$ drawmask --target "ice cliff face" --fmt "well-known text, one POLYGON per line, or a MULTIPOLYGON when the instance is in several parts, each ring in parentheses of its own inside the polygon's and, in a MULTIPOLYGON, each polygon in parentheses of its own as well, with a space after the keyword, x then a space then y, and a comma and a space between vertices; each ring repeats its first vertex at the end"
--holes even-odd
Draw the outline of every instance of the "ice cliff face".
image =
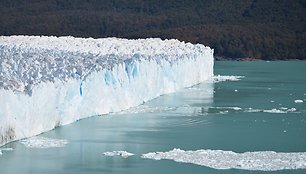
POLYGON ((147 39, 131 40, 114 38, 96 39, 89 38, 87 39, 68 37, 5 36, 0 36, 0 145, 15 140, 35 135, 52 129, 57 126, 64 125, 86 117, 120 111, 140 104, 163 94, 172 92, 205 81, 213 76, 213 50, 200 44, 195 45, 174 40, 147 39))

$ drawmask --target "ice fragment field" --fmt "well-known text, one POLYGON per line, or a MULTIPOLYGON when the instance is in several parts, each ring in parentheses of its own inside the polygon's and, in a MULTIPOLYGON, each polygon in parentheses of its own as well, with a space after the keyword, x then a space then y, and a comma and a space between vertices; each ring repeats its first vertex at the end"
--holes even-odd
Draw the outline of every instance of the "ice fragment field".
POLYGON ((236 169, 251 170, 270 171, 274 171, 288 169, 306 169, 306 152, 290 153, 286 153, 270 151, 247 152, 241 153, 236 153, 231 151, 215 150, 205 150, 187 151, 179 149, 174 149, 167 152, 153 152, 147 153, 142 155, 142 158, 157 160, 161 160, 163 159, 177 161, 175 162, 190 163, 208 167, 216 169, 236 169))

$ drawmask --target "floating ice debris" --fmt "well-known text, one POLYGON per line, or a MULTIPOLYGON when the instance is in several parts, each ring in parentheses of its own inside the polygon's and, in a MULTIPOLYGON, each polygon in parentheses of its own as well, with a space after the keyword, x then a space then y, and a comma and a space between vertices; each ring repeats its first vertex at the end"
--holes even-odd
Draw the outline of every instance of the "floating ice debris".
POLYGON ((220 111, 219 114, 226 114, 230 112, 227 110, 223 111, 220 111))
POLYGON ((126 151, 114 151, 110 152, 104 152, 103 154, 106 156, 112 156, 110 157, 115 156, 120 156, 124 158, 129 158, 127 157, 135 155, 132 153, 130 153, 126 151))
POLYGON ((64 147, 68 142, 67 140, 59 139, 54 139, 45 137, 35 136, 37 137, 33 137, 19 141, 23 144, 28 148, 49 148, 60 147, 64 147))
POLYGON ((296 100, 293 102, 298 103, 303 103, 303 100, 296 100))
POLYGON ((217 75, 213 77, 213 79, 215 83, 219 82, 228 81, 238 81, 242 79, 243 78, 245 77, 243 76, 229 76, 217 75))
POLYGON ((236 89, 233 91, 238 92, 238 90, 236 89))
POLYGON ((243 109, 242 108, 234 106, 235 107, 230 106, 228 107, 212 107, 210 108, 223 109, 230 109, 238 111, 243 109))
POLYGON ((142 105, 126 110, 116 113, 113 114, 131 114, 148 113, 156 113, 168 111, 173 111, 177 109, 176 107, 151 107, 147 105, 142 105))
POLYGON ((262 110, 258 109, 249 108, 244 111, 246 112, 262 112, 260 111, 262 110))
POLYGON ((184 163, 190 163, 208 167, 216 169, 238 169, 249 170, 270 171, 274 171, 288 169, 306 169, 306 152, 289 153, 285 153, 269 151, 248 152, 240 153, 236 153, 231 151, 215 150, 206 150, 186 151, 178 149, 174 149, 168 152, 152 152, 142 155, 142 158, 157 160, 166 159, 184 163))
POLYGON ((279 108, 281 109, 272 108, 274 109, 257 109, 249 108, 243 111, 248 112, 258 112, 273 113, 281 114, 288 113, 296 113, 297 109, 296 111, 296 108, 290 108, 290 109, 283 107, 279 108))
POLYGON ((265 110, 263 110, 263 112, 270 113, 286 113, 288 112, 281 110, 277 109, 273 108, 275 109, 265 110))
POLYGON ((272 100, 269 102, 273 103, 276 101, 272 100))
POLYGON ((286 110, 288 111, 286 112, 295 112, 296 110, 296 108, 291 108, 286 110))
POLYGON ((271 90, 271 88, 268 88, 268 90, 271 90))
POLYGON ((221 107, 208 107, 207 109, 203 109, 201 110, 205 112, 201 112, 203 113, 208 112, 206 113, 221 114, 225 114, 229 113, 234 112, 242 111, 242 108, 238 107, 234 107, 230 106, 227 107, 225 106, 221 107))
POLYGON ((232 112, 240 112, 238 111, 245 112, 255 113, 257 112, 274 113, 279 114, 292 113, 300 113, 300 111, 298 112, 296 108, 291 108, 281 107, 278 109, 275 108, 271 109, 259 109, 249 108, 231 107, 209 107, 207 111, 209 112, 207 113, 217 113, 224 114, 232 112))
POLYGON ((242 108, 238 107, 229 107, 227 108, 232 108, 234 110, 239 111, 237 110, 242 110, 242 108))
POLYGON ((210 107, 204 110, 204 111, 208 113, 224 114, 236 112, 244 112, 255 113, 259 112, 270 113, 280 114, 291 113, 300 113, 304 111, 297 111, 297 109, 296 108, 292 108, 280 107, 279 109, 275 108, 271 109, 259 109, 249 108, 231 107, 210 107))

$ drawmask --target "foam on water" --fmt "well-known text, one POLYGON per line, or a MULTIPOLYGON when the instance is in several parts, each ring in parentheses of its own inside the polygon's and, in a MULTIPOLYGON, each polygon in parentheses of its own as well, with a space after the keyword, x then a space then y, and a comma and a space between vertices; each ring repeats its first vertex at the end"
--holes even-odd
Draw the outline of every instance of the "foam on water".
POLYGON ((251 170, 270 171, 274 171, 288 169, 306 169, 306 152, 289 153, 285 153, 270 151, 247 152, 241 153, 236 153, 231 151, 215 150, 205 150, 187 151, 179 149, 174 149, 167 152, 152 152, 141 155, 142 158, 157 160, 167 159, 168 160, 173 160, 177 162, 188 163, 204 166, 216 169, 236 169, 251 170))
POLYGON ((135 154, 125 151, 113 151, 111 152, 104 152, 103 155, 112 157, 115 156, 120 156, 124 158, 127 158, 134 155, 135 154))
POLYGON ((22 140, 20 142, 26 146, 28 148, 49 148, 60 147, 64 147, 67 143, 68 145, 68 141, 63 139, 54 139, 45 137, 37 136, 35 137, 33 137, 22 140))

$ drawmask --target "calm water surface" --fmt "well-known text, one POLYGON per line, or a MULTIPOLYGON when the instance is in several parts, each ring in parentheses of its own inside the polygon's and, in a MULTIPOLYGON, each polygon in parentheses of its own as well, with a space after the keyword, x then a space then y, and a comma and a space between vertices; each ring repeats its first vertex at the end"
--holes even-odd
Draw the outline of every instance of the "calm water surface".
POLYGON ((4 151, 0 158, 0 174, 49 174, 59 173, 63 174, 98 173, 144 173, 148 174, 165 173, 268 173, 306 173, 306 170, 284 170, 272 172, 239 170, 235 169, 225 170, 218 170, 192 164, 180 163, 168 160, 158 160, 142 159, 140 154, 159 151, 167 151, 177 148, 188 150, 208 149, 219 150, 227 150, 236 152, 257 151, 298 152, 306 152, 306 62, 299 61, 281 62, 215 62, 215 74, 245 76, 239 81, 228 81, 216 83, 206 83, 195 86, 170 95, 164 95, 130 111, 85 119, 40 135, 44 137, 69 140, 65 147, 44 149, 34 148, 28 148, 19 142, 12 143, 5 146, 15 149, 11 151, 4 151), (103 156, 103 152, 123 150, 136 154, 128 158, 103 156), (295 108, 296 111, 288 111, 284 108, 295 108), (303 100, 303 103, 295 103, 294 100, 303 100), (283 110, 288 113, 272 113, 283 110))

